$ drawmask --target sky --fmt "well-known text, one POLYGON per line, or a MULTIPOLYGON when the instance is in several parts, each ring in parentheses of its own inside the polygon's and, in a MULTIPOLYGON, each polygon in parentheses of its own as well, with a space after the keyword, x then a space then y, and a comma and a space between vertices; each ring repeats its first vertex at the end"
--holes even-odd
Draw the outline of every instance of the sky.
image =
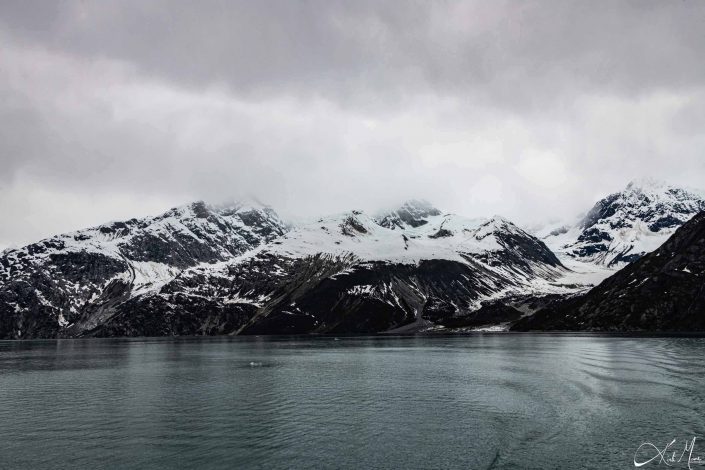
POLYGON ((55 234, 114 220, 159 213, 174 206, 200 199, 216 203, 254 196, 290 219, 355 209, 374 210, 391 207, 409 198, 426 198, 442 210, 474 217, 500 214, 522 224, 576 217, 604 195, 622 189, 632 178, 653 177, 684 186, 705 187, 705 2, 692 0, 578 1, 346 1, 329 0, 197 1, 63 1, 3 0, 0 4, 0 247, 24 244, 55 234))

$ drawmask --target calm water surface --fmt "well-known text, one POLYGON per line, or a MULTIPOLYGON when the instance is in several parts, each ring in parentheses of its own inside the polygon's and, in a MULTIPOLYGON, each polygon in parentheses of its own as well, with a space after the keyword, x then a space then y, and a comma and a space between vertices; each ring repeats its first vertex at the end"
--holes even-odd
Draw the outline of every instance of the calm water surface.
POLYGON ((0 468, 203 468, 465 468, 632 468, 635 449, 646 440, 664 447, 671 439, 704 438, 698 445, 705 454, 705 340, 697 338, 637 338, 559 335, 478 334, 473 336, 443 337, 157 339, 0 342, 0 468))

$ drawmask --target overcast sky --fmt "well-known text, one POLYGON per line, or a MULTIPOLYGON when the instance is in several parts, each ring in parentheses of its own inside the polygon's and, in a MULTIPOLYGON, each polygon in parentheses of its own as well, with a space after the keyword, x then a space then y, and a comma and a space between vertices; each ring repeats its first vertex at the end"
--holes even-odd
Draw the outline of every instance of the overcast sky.
POLYGON ((0 4, 0 246, 30 242, 49 235, 107 221, 150 214, 196 199, 216 202, 254 194, 288 217, 390 206, 409 197, 426 198, 442 209, 472 216, 500 214, 521 223, 575 216, 603 195, 621 188, 635 177, 652 176, 688 186, 705 187, 705 2, 692 0, 572 1, 314 1, 4 1, 0 4))

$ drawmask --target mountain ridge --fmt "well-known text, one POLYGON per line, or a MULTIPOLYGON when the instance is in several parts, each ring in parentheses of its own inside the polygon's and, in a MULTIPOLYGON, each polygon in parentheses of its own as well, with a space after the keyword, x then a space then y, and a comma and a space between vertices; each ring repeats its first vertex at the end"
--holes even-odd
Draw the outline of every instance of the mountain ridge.
POLYGON ((53 322, 64 328, 78 321, 88 321, 86 316, 101 305, 124 301, 144 291, 157 289, 186 269, 202 263, 212 263, 233 258, 284 233, 286 227, 273 211, 248 207, 231 207, 215 208, 200 201, 170 209, 161 215, 108 223, 51 237, 23 247, 6 250, 0 257, 0 316, 5 327, 4 337, 11 333, 20 337, 38 327, 43 334, 54 329, 53 322))
POLYGON ((651 178, 644 178, 631 181, 623 190, 610 194, 596 203, 581 219, 574 223, 561 225, 542 231, 538 235, 555 252, 566 257, 610 267, 619 268, 658 248, 675 230, 705 208, 705 193, 697 190, 685 189, 651 178))
POLYGON ((608 278, 585 294, 558 303, 518 322, 511 329, 518 331, 544 330, 631 331, 705 331, 705 238, 705 212, 701 212, 683 225, 657 250, 646 255, 608 278))
MULTIPOLYGON (((353 210, 292 224, 281 219, 271 207, 256 201, 212 205, 199 201, 174 208, 159 215, 109 223, 56 236, 0 254, 0 338, 170 335, 352 333, 443 331, 461 326, 476 327, 496 315, 495 323, 511 322, 554 299, 581 294, 614 272, 612 268, 561 252, 555 254, 542 240, 503 217, 469 218, 441 211, 425 200, 409 200, 390 210, 375 213, 353 210)), ((610 204, 625 197, 610 195, 594 206, 600 209, 583 218, 582 231, 604 226, 614 214, 640 218, 637 226, 670 217, 677 222, 658 228, 659 237, 687 219, 697 201, 688 191, 665 189, 684 206, 663 203, 651 194, 664 188, 651 182, 648 191, 632 182, 627 190, 635 203, 614 207, 610 204), (654 202, 659 211, 642 210, 654 202)))
POLYGON ((170 323, 176 310, 179 318, 193 318, 200 309, 221 312, 217 333, 230 334, 375 333, 385 331, 413 331, 444 327, 437 322, 450 316, 463 315, 480 307, 483 301, 526 292, 539 278, 544 289, 564 291, 564 287, 553 283, 564 275, 565 269, 544 244, 505 219, 468 219, 434 210, 425 215, 423 222, 388 228, 379 224, 378 219, 361 211, 354 210, 321 218, 297 227, 237 262, 225 263, 216 270, 197 267, 189 270, 158 292, 135 299, 102 328, 91 333, 99 336, 132 335, 139 330, 141 320, 134 321, 136 310, 138 319, 161 314, 163 318, 149 334, 171 334, 185 327, 182 323, 170 323), (438 235, 445 226, 448 234, 438 235))
POLYGON ((211 206, 200 201, 175 208, 157 216, 110 223, 53 237, 6 253, 0 260, 0 326, 3 337, 174 334, 232 334, 260 332, 378 331, 412 325, 433 327, 435 317, 467 312, 480 306, 481 301, 532 290, 537 280, 543 289, 565 291, 558 281, 567 271, 543 243, 504 218, 472 219, 444 213, 425 202, 412 201, 380 218, 355 210, 294 226, 285 223, 268 206, 211 206))

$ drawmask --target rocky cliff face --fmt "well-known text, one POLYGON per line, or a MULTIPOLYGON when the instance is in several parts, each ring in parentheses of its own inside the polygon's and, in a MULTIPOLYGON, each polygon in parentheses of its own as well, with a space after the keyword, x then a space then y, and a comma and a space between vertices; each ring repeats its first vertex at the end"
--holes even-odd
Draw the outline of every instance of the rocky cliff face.
POLYGON ((358 211, 323 218, 289 229, 272 210, 264 207, 212 207, 199 202, 153 218, 115 223, 52 238, 24 248, 5 253, 0 260, 0 334, 1 338, 218 334, 341 333, 416 330, 443 326, 445 320, 473 312, 489 301, 539 292, 563 292, 571 289, 561 282, 567 271, 544 243, 503 218, 468 219, 439 211, 426 203, 410 202, 385 215, 374 218, 358 211))
POLYGON ((547 230, 539 235, 556 253, 584 261, 617 268, 635 260, 659 247, 678 228, 699 212, 705 210, 705 195, 697 191, 680 188, 658 181, 646 179, 631 182, 624 190, 610 195, 597 202, 593 208, 577 224, 569 224, 547 230))
POLYGON ((705 212, 699 214, 683 225, 657 250, 644 256, 607 279, 584 295, 558 303, 518 322, 512 329, 524 331, 531 330, 642 331, 705 331, 705 212))

